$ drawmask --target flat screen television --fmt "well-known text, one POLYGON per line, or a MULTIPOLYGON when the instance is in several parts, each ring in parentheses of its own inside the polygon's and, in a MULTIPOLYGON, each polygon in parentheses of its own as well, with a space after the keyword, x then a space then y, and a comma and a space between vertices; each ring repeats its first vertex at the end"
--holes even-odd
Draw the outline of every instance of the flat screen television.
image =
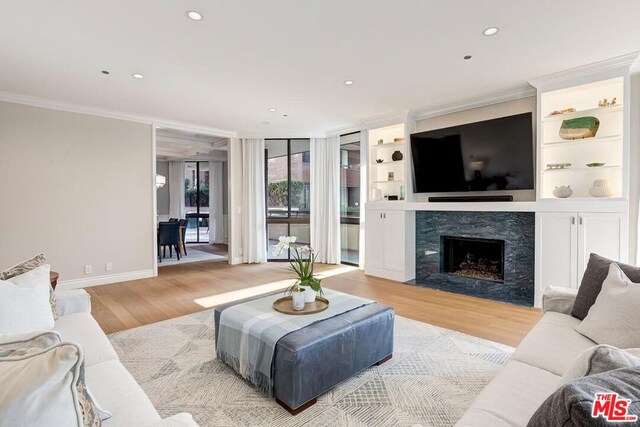
POLYGON ((534 189, 534 171, 532 117, 531 112, 516 115, 413 134, 411 136, 411 146, 413 163, 414 193, 436 193, 529 190, 534 189))

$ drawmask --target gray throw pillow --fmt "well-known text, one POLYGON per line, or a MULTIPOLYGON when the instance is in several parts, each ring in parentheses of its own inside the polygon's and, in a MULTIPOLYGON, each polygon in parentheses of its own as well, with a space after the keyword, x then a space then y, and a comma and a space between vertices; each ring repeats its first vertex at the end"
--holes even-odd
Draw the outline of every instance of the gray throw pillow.
POLYGON ((576 357, 561 377, 559 387, 577 379, 587 376, 601 373, 621 368, 632 367, 640 367, 640 357, 633 354, 635 349, 628 351, 607 345, 597 345, 586 350, 576 357))
POLYGON ((625 264, 615 262, 604 257, 591 253, 589 261, 579 288, 571 314, 572 316, 582 320, 587 316, 589 310, 594 303, 601 290, 603 281, 605 280, 609 272, 609 265, 614 262, 618 264, 622 270, 633 283, 640 283, 640 268, 625 264))
POLYGON ((627 415, 636 415, 640 421, 640 366, 631 368, 623 368, 581 378, 566 384, 546 399, 534 414, 528 423, 528 427, 537 427, 542 426, 551 427, 555 426, 562 427, 586 427, 595 426, 601 427, 613 425, 602 417, 592 418, 592 411, 593 404, 596 398, 596 393, 617 393, 620 399, 630 399, 627 415))

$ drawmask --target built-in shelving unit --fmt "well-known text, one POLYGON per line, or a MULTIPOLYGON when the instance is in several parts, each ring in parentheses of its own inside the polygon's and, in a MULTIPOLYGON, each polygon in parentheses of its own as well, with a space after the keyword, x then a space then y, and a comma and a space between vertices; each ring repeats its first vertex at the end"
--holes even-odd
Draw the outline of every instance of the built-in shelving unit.
POLYGON ((386 200, 391 196, 397 196, 398 200, 403 200, 406 195, 405 172, 406 155, 405 150, 405 124, 397 124, 369 130, 369 196, 368 201, 386 200), (393 160, 394 153, 401 153, 402 160, 393 160), (379 163, 375 160, 383 160, 379 163), (394 175, 391 180, 390 175, 394 175))
POLYGON ((540 154, 538 167, 539 171, 539 199, 556 199, 553 193, 555 188, 561 186, 570 186, 574 193, 564 200, 595 198, 589 193, 595 181, 606 182, 611 191, 610 198, 621 198, 625 193, 624 171, 625 131, 624 121, 625 95, 624 77, 608 79, 540 93, 539 97, 540 109, 539 146, 540 154), (594 137, 570 140, 562 139, 559 132, 564 121, 583 117, 596 117, 599 122, 599 127, 594 137), (599 106, 599 102, 605 98, 610 101, 615 97, 616 103, 610 106, 599 106), (554 111, 560 111, 572 107, 577 111, 554 115, 549 114, 554 111), (565 168, 555 169, 548 166, 555 164, 571 164, 565 168), (600 167, 586 167, 591 163, 605 163, 600 167))

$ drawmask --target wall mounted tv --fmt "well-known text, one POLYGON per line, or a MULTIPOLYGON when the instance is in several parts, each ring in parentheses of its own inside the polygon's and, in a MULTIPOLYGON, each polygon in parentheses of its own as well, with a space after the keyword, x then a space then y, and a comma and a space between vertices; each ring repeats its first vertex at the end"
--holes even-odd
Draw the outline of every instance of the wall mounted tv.
POLYGON ((525 113, 506 117, 435 130, 412 134, 411 141, 415 193, 438 193, 492 191, 534 190, 534 159, 532 123, 532 113, 525 113))

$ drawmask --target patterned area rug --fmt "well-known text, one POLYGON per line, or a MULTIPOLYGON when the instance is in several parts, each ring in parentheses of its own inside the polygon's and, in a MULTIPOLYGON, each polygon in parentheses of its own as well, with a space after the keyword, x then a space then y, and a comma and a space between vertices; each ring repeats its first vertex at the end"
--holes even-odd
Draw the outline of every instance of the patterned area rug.
POLYGON ((343 383, 319 398, 317 404, 294 417, 276 403, 258 392, 215 357, 213 309, 203 312, 113 334, 109 337, 123 363, 142 387, 163 418, 179 412, 191 412, 200 426, 407 426, 418 424, 425 426, 451 426, 459 419, 475 397, 504 364, 514 349, 510 347, 427 324, 396 316, 393 359, 378 367, 373 367, 343 383))

